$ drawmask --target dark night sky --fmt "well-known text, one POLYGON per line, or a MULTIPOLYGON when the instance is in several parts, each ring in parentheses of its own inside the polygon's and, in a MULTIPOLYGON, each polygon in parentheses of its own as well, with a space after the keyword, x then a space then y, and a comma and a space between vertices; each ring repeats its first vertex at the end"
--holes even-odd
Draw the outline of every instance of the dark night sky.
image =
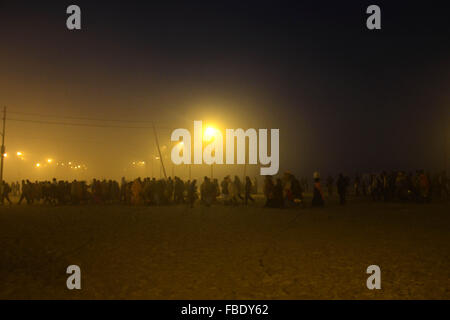
MULTIPOLYGON (((163 128, 192 127, 192 120, 219 122, 225 128, 280 128, 280 151, 281 171, 289 169, 297 173, 308 174, 318 169, 324 174, 341 170, 348 172, 387 169, 443 168, 445 136, 449 124, 450 50, 450 24, 444 2, 388 1, 295 1, 288 2, 206 1, 161 2, 145 1, 0 1, 0 105, 6 105, 10 111, 49 115, 134 120, 154 120, 161 129, 161 140, 169 139, 170 131, 163 128), (82 12, 82 31, 67 31, 65 8, 71 4, 80 5, 82 12), (378 4, 382 11, 382 30, 368 31, 365 26, 368 4, 378 4)), ((91 164, 99 174, 113 176, 112 171, 134 158, 144 159, 154 151, 152 130, 75 127, 11 121, 8 125, 7 150, 26 149, 36 157, 78 158, 91 164)), ((52 120, 11 113, 10 118, 52 120)))

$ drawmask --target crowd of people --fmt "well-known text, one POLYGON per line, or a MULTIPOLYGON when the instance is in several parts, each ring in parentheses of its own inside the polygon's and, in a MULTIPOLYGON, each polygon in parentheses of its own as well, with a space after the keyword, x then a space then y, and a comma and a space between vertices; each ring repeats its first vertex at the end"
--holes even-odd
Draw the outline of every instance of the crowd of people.
MULTIPOLYGON (((337 179, 336 187, 339 198, 342 205, 346 203, 346 197, 349 193, 349 189, 353 189, 353 195, 356 197, 364 196, 365 197, 369 196, 375 201, 408 201, 422 203, 431 202, 432 198, 436 197, 440 199, 448 199, 450 186, 446 171, 432 175, 421 170, 416 170, 416 173, 401 171, 396 171, 367 174, 356 174, 353 180, 340 173, 337 179)), ((328 176, 326 180, 326 186, 329 196, 333 195, 334 183, 334 177, 328 176)), ((320 191, 315 193, 321 194, 320 179, 315 175, 315 187, 320 191)))
POLYGON ((145 178, 138 178, 128 182, 124 177, 120 183, 114 180, 100 180, 94 179, 90 185, 85 181, 66 181, 53 179, 52 181, 40 181, 32 182, 24 179, 21 183, 14 181, 11 185, 6 182, 0 185, 1 203, 12 203, 10 196, 19 197, 18 203, 36 204, 40 203, 57 205, 80 204, 114 204, 119 203, 131 205, 157 205, 180 204, 185 203, 193 206, 198 199, 207 206, 220 202, 218 198, 225 204, 236 205, 241 202, 246 204, 250 201, 255 202, 251 194, 257 193, 257 180, 246 177, 244 184, 237 175, 232 179, 227 175, 219 185, 219 180, 205 177, 198 188, 196 179, 184 181, 178 177, 165 179, 145 178))
MULTIPOLYGON (((85 181, 79 181, 75 180, 71 182, 60 180, 30 182, 28 179, 21 182, 5 183, 0 184, 1 203, 12 203, 10 196, 19 197, 18 204, 26 203, 31 204, 41 203, 50 205, 103 204, 151 205, 186 204, 192 207, 197 201, 206 206, 220 203, 226 205, 247 205, 255 202, 254 195, 258 193, 258 186, 257 179, 246 176, 244 182, 237 176, 227 176, 219 183, 219 179, 204 178, 198 187, 197 179, 184 181, 178 177, 163 179, 147 178, 138 178, 128 182, 124 177, 120 183, 114 180, 100 180, 94 179, 90 185, 85 181)), ((336 189, 340 204, 345 206, 349 193, 354 197, 369 197, 376 201, 398 201, 431 202, 432 198, 449 199, 449 182, 445 171, 432 176, 419 169, 415 174, 401 171, 395 172, 382 172, 378 174, 356 174, 353 179, 342 174, 338 175, 336 181, 330 174, 325 180, 326 196, 322 188, 321 179, 319 172, 313 174, 312 206, 325 206, 325 200, 332 198, 336 189)), ((262 191, 265 198, 264 206, 277 208, 301 206, 305 206, 304 193, 308 191, 308 179, 304 178, 298 179, 290 172, 286 172, 281 176, 276 178, 272 176, 265 176, 262 191)))

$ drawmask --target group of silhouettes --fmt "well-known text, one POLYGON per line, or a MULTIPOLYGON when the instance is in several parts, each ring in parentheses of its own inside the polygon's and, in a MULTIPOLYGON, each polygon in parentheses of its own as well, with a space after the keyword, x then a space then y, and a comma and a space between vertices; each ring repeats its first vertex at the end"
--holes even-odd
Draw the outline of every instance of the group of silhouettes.
POLYGON ((205 177, 199 188, 196 179, 184 181, 178 177, 164 179, 148 178, 138 178, 128 182, 124 177, 120 182, 113 180, 102 180, 94 179, 90 185, 85 181, 72 180, 72 182, 54 179, 50 181, 36 181, 24 180, 20 183, 15 181, 10 185, 5 182, 0 185, 1 203, 12 203, 10 196, 19 197, 18 204, 25 202, 30 205, 43 203, 51 205, 103 204, 152 205, 185 204, 192 206, 198 200, 206 206, 221 202, 230 205, 247 204, 255 201, 251 194, 257 194, 257 180, 246 177, 243 184, 237 175, 232 179, 227 175, 219 185, 218 180, 205 177))
MULTIPOLYGON (((348 176, 339 173, 336 183, 336 187, 340 204, 344 206, 350 188, 352 188, 354 197, 370 197, 375 201, 395 201, 425 203, 431 202, 433 197, 440 199, 448 199, 450 187, 446 171, 434 174, 426 173, 422 170, 416 170, 415 173, 402 171, 383 171, 380 173, 362 174, 364 175, 356 174, 352 182, 348 176)), ((322 206, 324 202, 323 192, 320 183, 320 176, 316 172, 314 175, 314 190, 313 205, 322 206)), ((332 196, 334 189, 334 177, 328 176, 326 180, 326 188, 328 192, 328 196, 332 196)))
MULTIPOLYGON (((15 181, 10 185, 5 182, 0 184, 1 203, 12 203, 10 196, 20 197, 18 203, 60 205, 93 204, 161 205, 178 204, 186 204, 192 207, 198 202, 206 206, 217 204, 230 205, 234 206, 244 204, 255 203, 254 195, 258 193, 258 186, 257 179, 246 176, 243 182, 238 176, 227 176, 219 183, 218 179, 204 177, 199 187, 196 179, 184 181, 178 177, 164 179, 146 178, 138 178, 128 182, 124 177, 120 182, 113 180, 102 180, 94 179, 90 185, 85 181, 68 181, 58 180, 32 182, 24 179, 21 183, 15 181)), ((417 170, 414 174, 401 171, 355 175, 354 180, 342 174, 338 175, 336 180, 330 175, 325 179, 326 195, 322 187, 320 173, 314 172, 313 176, 312 207, 324 206, 326 201, 332 198, 336 189, 340 205, 345 205, 349 194, 355 197, 369 197, 376 201, 396 201, 431 202, 433 196, 442 199, 449 199, 449 182, 445 171, 438 174, 432 175, 421 170, 417 170)), ((305 206, 304 193, 308 191, 308 181, 305 177, 298 179, 289 171, 278 177, 265 176, 262 192, 264 196, 264 207, 277 208, 305 206)))

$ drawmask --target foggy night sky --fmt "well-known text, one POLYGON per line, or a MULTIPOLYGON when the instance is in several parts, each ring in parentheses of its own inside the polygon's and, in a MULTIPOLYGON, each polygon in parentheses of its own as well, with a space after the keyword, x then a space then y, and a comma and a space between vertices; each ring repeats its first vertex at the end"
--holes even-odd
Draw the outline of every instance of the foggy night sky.
MULTIPOLYGON (((311 177, 313 170, 320 170, 323 175, 343 171, 349 173, 386 169, 442 169, 444 164, 445 134, 449 124, 450 86, 450 23, 443 2, 389 1, 299 1, 284 2, 206 1, 161 2, 145 1, 0 1, 0 106, 8 107, 8 118, 44 121, 101 124, 105 122, 60 119, 18 114, 12 112, 34 113, 45 115, 152 121, 156 122, 162 143, 168 143, 172 129, 183 127, 193 131, 193 120, 216 123, 222 128, 280 128, 280 172, 288 170, 311 177), (82 31, 66 30, 66 7, 71 4, 80 5, 82 13, 82 31), (382 12, 382 30, 370 31, 366 28, 366 7, 378 3, 382 12)), ((23 149, 36 161, 50 157, 57 159, 77 159, 95 170, 92 174, 119 177, 127 162, 148 158, 155 151, 152 129, 96 128, 7 121, 6 150, 12 153, 23 149)), ((105 124, 128 126, 150 126, 150 123, 109 122, 105 124)), ((9 170, 6 162, 5 175, 14 175, 9 170)))

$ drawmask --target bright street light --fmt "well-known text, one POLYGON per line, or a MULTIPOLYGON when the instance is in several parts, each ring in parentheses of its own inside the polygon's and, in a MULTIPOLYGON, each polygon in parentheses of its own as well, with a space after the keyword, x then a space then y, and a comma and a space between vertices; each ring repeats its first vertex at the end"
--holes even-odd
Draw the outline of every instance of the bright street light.
POLYGON ((216 129, 212 127, 207 127, 205 130, 203 137, 204 142, 205 141, 209 141, 213 139, 216 135, 217 129, 216 129))

